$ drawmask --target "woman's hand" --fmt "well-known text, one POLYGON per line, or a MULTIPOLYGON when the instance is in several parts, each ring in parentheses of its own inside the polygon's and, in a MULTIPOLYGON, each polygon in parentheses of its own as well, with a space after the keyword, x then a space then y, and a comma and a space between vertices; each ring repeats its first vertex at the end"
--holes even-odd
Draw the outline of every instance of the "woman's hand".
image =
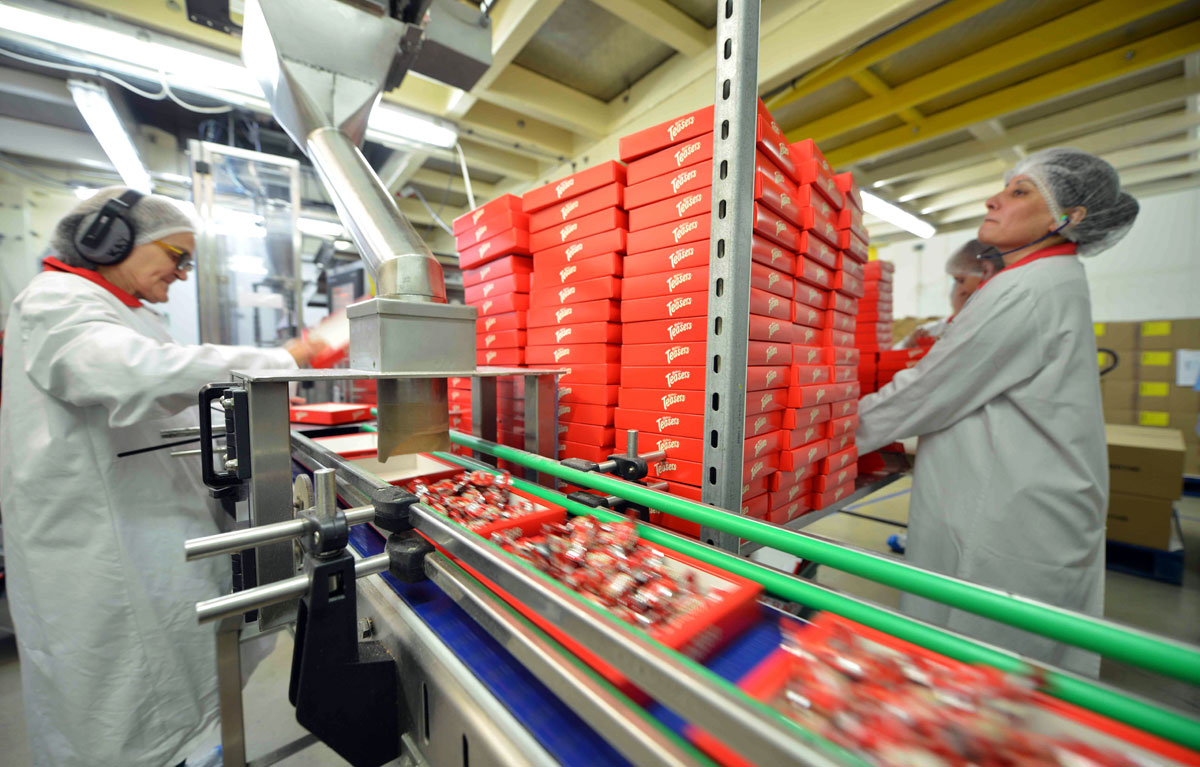
POLYGON ((328 348, 328 344, 318 339, 307 340, 297 338, 284 343, 283 348, 289 352, 299 367, 306 367, 314 356, 328 348))

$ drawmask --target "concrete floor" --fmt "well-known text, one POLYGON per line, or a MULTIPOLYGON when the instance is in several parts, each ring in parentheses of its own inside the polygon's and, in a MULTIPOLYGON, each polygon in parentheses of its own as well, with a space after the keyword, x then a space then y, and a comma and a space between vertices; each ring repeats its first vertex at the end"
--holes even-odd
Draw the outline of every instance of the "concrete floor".
MULTIPOLYGON (((1114 620, 1193 643, 1200 642, 1200 499, 1186 498, 1179 504, 1185 545, 1190 552, 1182 587, 1113 572, 1107 574, 1106 615, 1114 620)), ((248 755, 252 760, 303 735, 286 700, 292 644, 290 634, 282 632, 272 653, 261 663, 248 682, 245 692, 248 755)), ((873 521, 841 513, 814 524, 809 531, 864 548, 887 553, 886 537, 903 529, 880 519, 902 524, 908 517, 908 479, 884 489, 853 508, 859 513, 877 518, 873 521)), ((19 664, 13 638, 0 639, 0 750, 8 767, 26 767, 31 761, 20 691, 19 664)), ((1180 683, 1168 683, 1152 674, 1105 661, 1102 680, 1200 715, 1200 690, 1180 683)), ((818 582, 890 607, 899 604, 898 591, 826 568, 820 568, 818 582)), ((319 742, 280 762, 283 767, 316 767, 347 764, 319 742)))

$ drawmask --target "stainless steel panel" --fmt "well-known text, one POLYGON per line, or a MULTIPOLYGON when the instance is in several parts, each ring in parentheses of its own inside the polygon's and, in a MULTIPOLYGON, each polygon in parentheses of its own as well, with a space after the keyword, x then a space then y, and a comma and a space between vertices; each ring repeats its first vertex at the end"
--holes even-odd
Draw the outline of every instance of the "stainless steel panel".
MULTIPOLYGON (((497 412, 496 395, 497 391, 496 378, 475 377, 472 381, 472 433, 476 436, 495 443, 497 436, 497 412)), ((477 451, 473 451, 475 459, 493 466, 497 466, 497 459, 493 456, 477 451)))
POLYGON ((411 302, 376 298, 354 304, 346 310, 350 327, 350 364, 352 368, 373 371, 404 373, 408 371, 457 371, 473 369, 476 363, 475 307, 411 302))
MULTIPOLYGON (((558 432, 557 405, 557 376, 547 376, 527 375, 523 377, 524 395, 525 451, 548 457, 557 459, 558 432)), ((525 478, 551 488, 556 487, 557 480, 548 474, 540 473, 533 469, 524 469, 525 478)))

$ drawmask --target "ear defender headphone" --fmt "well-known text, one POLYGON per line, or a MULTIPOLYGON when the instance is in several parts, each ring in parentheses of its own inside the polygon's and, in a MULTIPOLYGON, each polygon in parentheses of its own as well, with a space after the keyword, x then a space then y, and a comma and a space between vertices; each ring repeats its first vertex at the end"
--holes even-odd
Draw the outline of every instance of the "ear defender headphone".
POLYGON ((74 241, 78 253, 86 260, 97 265, 111 265, 119 263, 128 257, 133 248, 136 232, 129 213, 145 195, 131 188, 119 196, 108 200, 98 212, 82 218, 77 226, 74 241))

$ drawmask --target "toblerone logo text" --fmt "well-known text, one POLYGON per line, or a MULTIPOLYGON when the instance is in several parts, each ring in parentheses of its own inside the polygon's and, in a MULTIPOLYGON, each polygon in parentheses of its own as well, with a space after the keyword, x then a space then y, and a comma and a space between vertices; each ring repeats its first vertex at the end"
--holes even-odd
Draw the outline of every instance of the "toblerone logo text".
POLYGON ((689 116, 678 120, 668 127, 669 138, 673 141, 681 131, 694 124, 695 120, 695 116, 689 116))
POLYGON ((667 284, 669 292, 673 292, 680 285, 691 280, 692 276, 692 272, 687 272, 674 275, 669 278, 667 284))
POLYGON ((574 312, 572 307, 557 309, 556 316, 556 322, 561 323, 564 319, 568 317, 574 312))
POLYGON ((565 282, 566 279, 577 271, 578 269, 577 265, 571 265, 559 271, 560 278, 560 282, 565 282))
POLYGON ((672 268, 676 267, 680 261, 693 255, 694 255, 695 251, 694 247, 688 247, 686 248, 680 249, 671 254, 670 259, 672 268))
POLYGON ((665 352, 667 364, 671 364, 674 360, 680 356, 685 355, 690 352, 690 347, 686 346, 675 346, 665 352))
POLYGON ((690 321, 679 321, 669 326, 668 331, 670 337, 672 341, 676 338, 676 336, 693 328, 693 323, 690 321))
POLYGON ((672 426, 679 425, 680 421, 679 417, 669 416, 665 416, 657 419, 656 423, 659 430, 672 426))
POLYGON ((554 355, 555 363, 559 361, 570 353, 570 348, 566 347, 562 347, 564 348, 559 348, 554 351, 554 355))
POLYGON ((565 226, 560 229, 560 242, 565 242, 572 233, 578 229, 578 223, 572 223, 565 226))
POLYGON ((678 370, 667 373, 665 377, 667 386, 670 387, 679 382, 690 378, 690 371, 678 370))
POLYGON ((557 198, 561 199, 563 193, 573 186, 575 182, 575 178, 571 177, 560 182, 555 188, 557 198))
POLYGON ((482 209, 477 209, 472 215, 472 225, 477 224, 481 217, 484 215, 485 211, 482 209))
POLYGON ((579 200, 574 200, 561 207, 560 211, 562 220, 565 220, 574 210, 578 208, 580 204, 579 200))
POLYGON ((560 328, 555 331, 556 342, 560 343, 563 339, 572 334, 573 330, 572 328, 560 328))
POLYGON ((692 180, 696 178, 698 172, 694 169, 682 172, 672 179, 672 184, 673 192, 677 193, 680 187, 692 180))
POLYGON ((564 301, 576 292, 576 288, 573 286, 562 289, 559 292, 560 303, 564 301))
POLYGON ((690 297, 682 297, 673 299, 666 305, 670 316, 673 316, 675 312, 687 306, 691 305, 693 299, 690 297))
POLYGON ((696 194, 688 197, 676 204, 677 212, 678 217, 682 217, 688 209, 701 202, 703 198, 703 194, 696 194))
POLYGON ((674 240, 677 244, 681 238, 698 227, 698 222, 694 221, 691 221, 676 227, 673 231, 674 240))
POLYGON ((671 394, 665 395, 661 398, 664 409, 668 409, 675 404, 685 401, 685 395, 673 393, 671 394))
POLYGON ((701 141, 697 141, 682 148, 674 154, 677 167, 682 166, 683 162, 691 155, 700 149, 702 143, 701 141))

